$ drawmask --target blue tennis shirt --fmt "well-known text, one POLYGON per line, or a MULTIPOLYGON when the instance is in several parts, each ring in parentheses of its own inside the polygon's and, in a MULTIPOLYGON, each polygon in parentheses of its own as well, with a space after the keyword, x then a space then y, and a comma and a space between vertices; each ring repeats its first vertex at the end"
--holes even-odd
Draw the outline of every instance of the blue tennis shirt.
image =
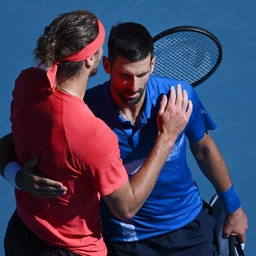
POLYGON ((195 91, 188 83, 174 79, 159 77, 151 75, 146 87, 146 99, 145 106, 139 121, 135 125, 126 120, 119 114, 110 94, 110 81, 87 90, 85 97, 85 101, 94 114, 105 122, 118 136, 121 158, 130 178, 136 173, 145 160, 153 146, 158 132, 156 124, 156 120, 160 102, 163 94, 168 94, 172 85, 176 88, 177 84, 181 84, 183 90, 187 90, 189 98, 193 103, 193 111, 187 125, 177 139, 174 147, 170 153, 161 171, 154 188, 150 195, 136 215, 128 221, 124 222, 117 218, 112 214, 103 200, 101 200, 101 214, 103 230, 103 236, 107 239, 113 241, 125 241, 125 242, 142 240, 170 232, 179 228, 191 222, 198 214, 202 207, 202 201, 197 187, 194 181, 186 160, 186 138, 193 142, 201 141, 206 131, 215 129, 216 125, 199 99, 195 91))

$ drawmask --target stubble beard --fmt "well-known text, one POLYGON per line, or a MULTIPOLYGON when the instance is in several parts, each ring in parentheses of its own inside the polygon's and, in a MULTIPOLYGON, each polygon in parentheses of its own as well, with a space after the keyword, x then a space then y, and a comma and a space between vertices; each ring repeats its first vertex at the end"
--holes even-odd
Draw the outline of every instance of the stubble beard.
POLYGON ((119 96, 123 103, 130 106, 137 105, 135 104, 139 103, 144 93, 145 89, 141 89, 143 88, 140 89, 136 92, 139 93, 139 96, 135 98, 131 99, 127 99, 124 95, 124 93, 120 93, 119 96))
POLYGON ((89 77, 92 77, 96 75, 98 71, 98 65, 97 67, 93 69, 90 73, 89 77))

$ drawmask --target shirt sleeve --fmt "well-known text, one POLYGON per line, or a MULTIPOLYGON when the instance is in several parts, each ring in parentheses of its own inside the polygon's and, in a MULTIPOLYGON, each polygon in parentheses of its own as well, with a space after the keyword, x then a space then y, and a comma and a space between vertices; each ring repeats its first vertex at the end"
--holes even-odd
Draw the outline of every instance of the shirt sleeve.
POLYGON ((193 105, 193 111, 190 118, 189 122, 186 127, 185 132, 189 140, 193 142, 197 142, 201 140, 206 132, 208 131, 206 130, 212 130, 216 129, 217 125, 216 124, 210 116, 208 112, 200 100, 197 94, 193 88, 190 88, 192 89, 188 91, 189 97, 192 101, 193 105))
POLYGON ((92 181, 94 185, 101 195, 105 196, 113 192, 124 185, 128 180, 128 176, 124 166, 120 157, 120 151, 118 146, 118 142, 115 134, 111 135, 106 138, 93 149, 86 157, 84 162, 86 162, 86 169, 91 177, 92 181))

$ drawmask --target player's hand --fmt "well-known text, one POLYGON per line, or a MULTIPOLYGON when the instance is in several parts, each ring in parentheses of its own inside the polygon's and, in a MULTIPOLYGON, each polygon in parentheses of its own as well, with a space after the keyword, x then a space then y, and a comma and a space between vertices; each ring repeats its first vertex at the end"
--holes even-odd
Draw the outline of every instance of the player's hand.
POLYGON ((36 196, 50 198, 61 196, 61 195, 66 194, 67 188, 63 186, 60 182, 52 180, 36 172, 35 167, 38 161, 37 157, 27 162, 22 169, 17 172, 16 177, 16 183, 19 188, 26 191, 31 194, 35 195, 36 196))
POLYGON ((248 221, 246 215, 241 207, 238 210, 231 214, 228 214, 226 217, 224 225, 222 237, 225 239, 229 237, 231 235, 237 236, 240 242, 241 243, 245 243, 246 239, 245 233, 248 228, 248 221))
POLYGON ((163 133, 176 140, 178 136, 182 131, 187 123, 191 115, 193 107, 192 102, 188 98, 187 92, 184 89, 183 92, 180 84, 178 84, 176 92, 173 86, 171 88, 169 101, 165 95, 164 95, 160 104, 160 107, 158 112, 157 123, 159 133, 163 133))

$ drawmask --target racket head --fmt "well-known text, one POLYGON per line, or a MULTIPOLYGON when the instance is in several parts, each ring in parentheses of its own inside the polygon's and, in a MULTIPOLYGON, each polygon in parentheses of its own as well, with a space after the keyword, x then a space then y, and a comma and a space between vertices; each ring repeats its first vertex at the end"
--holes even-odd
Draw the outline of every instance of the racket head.
POLYGON ((194 87, 200 84, 212 75, 216 70, 221 62, 223 53, 221 44, 217 37, 207 30, 203 28, 195 26, 179 26, 164 31, 153 37, 154 47, 154 54, 156 57, 155 67, 153 73, 155 75, 174 78, 186 81, 194 87))

